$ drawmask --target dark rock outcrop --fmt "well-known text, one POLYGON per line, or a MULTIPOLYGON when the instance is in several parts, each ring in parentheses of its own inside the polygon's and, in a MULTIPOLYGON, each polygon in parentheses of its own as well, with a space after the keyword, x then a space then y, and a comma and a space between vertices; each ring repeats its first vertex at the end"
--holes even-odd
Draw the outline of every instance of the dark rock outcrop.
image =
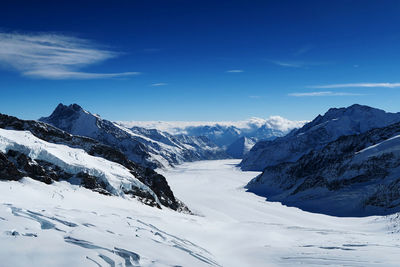
POLYGON ((23 177, 23 174, 19 171, 14 163, 10 161, 6 155, 4 153, 0 152, 0 180, 18 180, 23 177))

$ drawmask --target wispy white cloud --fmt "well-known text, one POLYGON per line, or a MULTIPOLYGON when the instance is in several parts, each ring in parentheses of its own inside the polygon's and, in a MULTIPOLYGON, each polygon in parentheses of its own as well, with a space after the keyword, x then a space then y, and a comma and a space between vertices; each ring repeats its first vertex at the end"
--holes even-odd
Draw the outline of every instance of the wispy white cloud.
POLYGON ((339 84, 321 85, 309 86, 309 88, 317 88, 324 89, 333 88, 331 89, 338 88, 395 88, 400 87, 400 83, 347 83, 345 84, 339 84))
POLYGON ((285 61, 279 61, 271 60, 270 62, 276 65, 284 67, 299 68, 304 66, 304 63, 302 62, 285 61))
POLYGON ((85 39, 57 34, 42 33, 38 34, 8 33, 0 33, 0 64, 6 67, 10 67, 18 71, 25 76, 50 79, 89 79, 110 78, 131 76, 141 74, 137 72, 105 73, 93 73, 80 71, 81 68, 119 56, 121 54, 116 52, 98 48, 98 46, 85 39))
POLYGON ((328 91, 324 91, 322 92, 305 92, 295 93, 291 93, 287 94, 290 96, 297 97, 310 97, 327 96, 360 96, 365 94, 352 93, 344 92, 336 92, 328 91))
POLYGON ((244 72, 244 70, 238 69, 231 69, 233 70, 228 70, 225 72, 230 73, 240 73, 244 72))
POLYGON ((117 78, 130 76, 140 75, 140 72, 133 72, 111 73, 97 73, 77 72, 61 70, 52 70, 50 69, 46 70, 44 69, 42 70, 27 71, 23 73, 26 76, 43 78, 52 79, 94 79, 117 78))
POLYGON ((271 63, 282 67, 297 68, 306 68, 314 66, 318 66, 328 64, 330 63, 318 62, 299 61, 297 61, 273 60, 267 60, 271 63))
POLYGON ((166 86, 167 84, 168 83, 164 83, 160 82, 162 83, 154 83, 150 85, 153 87, 166 86))

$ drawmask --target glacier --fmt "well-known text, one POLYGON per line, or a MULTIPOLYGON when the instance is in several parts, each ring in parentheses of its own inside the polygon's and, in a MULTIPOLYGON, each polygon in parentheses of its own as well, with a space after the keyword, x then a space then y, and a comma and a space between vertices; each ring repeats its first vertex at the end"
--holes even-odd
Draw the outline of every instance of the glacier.
POLYGON ((168 209, 161 210, 144 205, 134 199, 105 196, 63 181, 47 185, 28 178, 18 181, 0 182, 1 197, 0 202, 0 258, 3 266, 154 266, 295 266, 299 265, 366 266, 398 266, 399 259, 398 230, 400 225, 398 215, 355 218, 342 218, 306 212, 274 202, 265 202, 263 198, 247 192, 243 187, 258 172, 242 172, 236 167, 238 160, 202 161, 180 165, 173 169, 164 169, 163 173, 167 178, 176 194, 193 208, 194 215, 178 213, 168 209))

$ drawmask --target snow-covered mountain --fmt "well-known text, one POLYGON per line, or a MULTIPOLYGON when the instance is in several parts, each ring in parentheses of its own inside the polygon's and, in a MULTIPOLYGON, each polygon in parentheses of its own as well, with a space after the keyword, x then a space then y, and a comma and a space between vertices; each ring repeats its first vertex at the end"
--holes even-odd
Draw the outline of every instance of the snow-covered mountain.
POLYGON ((74 104, 67 106, 60 103, 49 117, 43 117, 40 120, 75 135, 90 137, 103 143, 119 149, 131 160, 137 163, 154 169, 160 167, 172 166, 187 161, 204 160, 226 158, 227 156, 224 151, 204 137, 174 136, 168 133, 139 127, 135 127, 128 129, 120 125, 102 118, 85 110, 78 105, 74 104))
POLYGON ((382 128, 378 128, 359 134, 344 136, 326 145, 322 149, 314 150, 304 155, 296 161, 283 163, 266 167, 262 174, 252 180, 247 186, 249 190, 260 195, 267 196, 268 201, 278 201, 290 206, 296 206, 308 211, 340 216, 358 216, 391 214, 400 211, 400 122, 382 128))
POLYGON ((256 142, 256 138, 250 138, 243 136, 238 139, 230 145, 228 146, 227 150, 226 150, 228 154, 234 158, 240 159, 249 152, 256 142))
POLYGON ((189 211, 183 203, 176 199, 165 178, 151 169, 142 167, 127 159, 125 155, 118 150, 89 138, 79 136, 75 136, 42 122, 21 120, 11 116, 0 114, 0 180, 19 180, 24 177, 29 177, 48 184, 58 181, 65 181, 82 186, 97 192, 109 195, 128 196, 134 197, 149 205, 161 207, 161 205, 180 211, 189 211))
POLYGON ((238 151, 239 147, 244 147, 240 145, 244 136, 248 140, 258 141, 259 140, 271 140, 283 136, 293 129, 298 128, 304 125, 305 121, 291 121, 279 116, 272 116, 267 119, 253 118, 247 121, 225 122, 165 122, 161 121, 155 122, 143 122, 139 121, 125 122, 118 122, 118 124, 130 129, 134 129, 137 127, 162 130, 174 135, 200 136, 204 136, 221 148, 225 149, 230 156, 235 158, 248 152, 247 150, 248 146, 245 147, 246 149, 242 151, 238 151), (239 145, 238 147, 234 148, 232 147, 239 145))
POLYGON ((363 133, 371 129, 386 126, 400 121, 400 113, 388 113, 382 110, 356 104, 346 108, 333 108, 328 110, 323 116, 319 115, 312 121, 304 125, 302 128, 294 130, 285 136, 276 139, 272 141, 263 141, 257 142, 247 155, 244 158, 240 164, 242 170, 253 170, 262 171, 265 167, 275 165, 284 162, 294 162, 307 153, 313 150, 320 150, 328 143, 335 140, 341 136, 363 133))

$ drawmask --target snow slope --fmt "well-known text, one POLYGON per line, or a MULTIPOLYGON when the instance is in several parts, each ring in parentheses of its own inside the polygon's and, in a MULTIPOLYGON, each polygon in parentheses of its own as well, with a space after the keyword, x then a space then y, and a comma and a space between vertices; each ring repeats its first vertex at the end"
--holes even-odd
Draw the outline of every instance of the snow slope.
POLYGON ((296 208, 290 208, 275 202, 266 202, 264 198, 246 192, 243 187, 257 173, 243 172, 236 168, 237 160, 203 161, 180 165, 174 169, 163 171, 177 196, 187 203, 198 215, 190 215, 152 208, 133 200, 106 196, 63 182, 57 182, 49 186, 26 178, 19 182, 0 182, 0 259, 3 266, 193 266, 295 266, 299 265, 398 266, 400 255, 398 228, 399 216, 354 218, 340 218, 304 212, 296 208))

